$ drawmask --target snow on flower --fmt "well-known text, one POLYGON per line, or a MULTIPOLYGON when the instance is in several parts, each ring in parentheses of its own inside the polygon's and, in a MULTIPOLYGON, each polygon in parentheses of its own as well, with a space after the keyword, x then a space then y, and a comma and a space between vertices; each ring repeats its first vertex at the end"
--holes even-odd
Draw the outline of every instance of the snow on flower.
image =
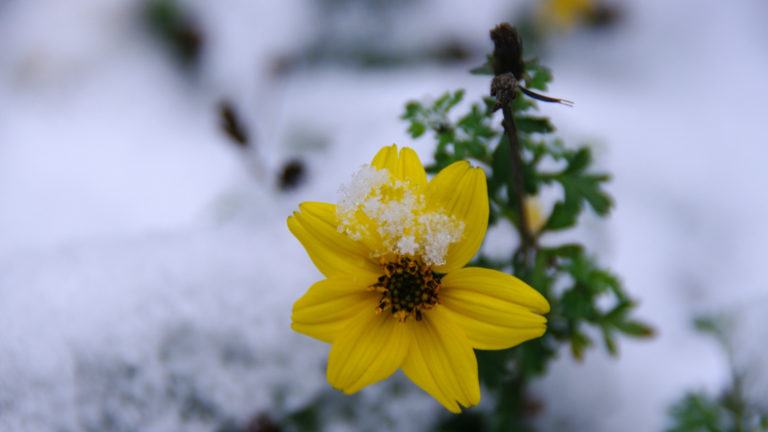
POLYGON ((306 201, 288 220, 288 227, 306 249, 309 257, 326 278, 316 283, 293 306, 292 329, 331 344, 326 377, 333 387, 350 394, 388 377, 400 368, 415 383, 454 413, 480 402, 477 363, 473 349, 504 349, 543 335, 550 304, 537 291, 513 276, 486 268, 464 267, 479 249, 487 227, 489 209, 484 171, 463 161, 448 166, 429 181, 416 153, 407 147, 399 150, 393 145, 381 149, 370 164, 357 171, 349 183, 341 187, 338 205, 306 201))

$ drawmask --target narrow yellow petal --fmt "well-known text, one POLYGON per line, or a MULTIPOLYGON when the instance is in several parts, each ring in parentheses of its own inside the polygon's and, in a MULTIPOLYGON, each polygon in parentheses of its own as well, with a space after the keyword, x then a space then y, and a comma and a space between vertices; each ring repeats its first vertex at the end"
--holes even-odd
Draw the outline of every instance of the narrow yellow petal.
POLYGON ((442 304, 466 335, 474 348, 492 350, 508 348, 533 338, 541 336, 546 330, 546 318, 540 315, 549 311, 549 304, 541 294, 519 279, 505 273, 485 268, 465 268, 448 273, 443 277, 440 298, 442 304))
POLYGON ((427 183, 426 173, 415 151, 407 147, 403 147, 400 151, 400 156, 399 160, 402 179, 410 182, 412 186, 416 186, 420 188, 426 187, 427 183))
POLYGON ((382 148, 373 159, 371 165, 379 169, 387 169, 394 178, 410 182, 411 186, 422 188, 427 185, 426 173, 415 151, 407 147, 403 147, 398 154, 397 146, 394 144, 391 146, 382 148))
POLYGON ((467 161, 460 161, 452 164, 441 171, 428 183, 426 193, 427 204, 429 208, 441 208, 465 223, 463 235, 460 241, 449 246, 445 265, 435 266, 435 271, 445 273, 462 267, 470 261, 479 249, 486 231, 488 222, 489 207, 485 174, 481 168, 472 168, 467 161))
POLYGON ((382 169, 387 169, 391 175, 399 177, 400 171, 400 165, 398 159, 398 150, 396 145, 392 144, 391 146, 384 147, 379 150, 372 160, 371 165, 379 170, 382 169))
POLYGON ((355 276, 338 276, 317 282, 310 287, 306 294, 294 303, 292 317, 292 327, 295 331, 326 342, 331 343, 335 340, 340 331, 344 329, 352 318, 364 309, 374 310, 377 305, 377 294, 368 290, 367 287, 376 282, 375 278, 363 278, 355 276))
POLYGON ((288 218, 287 224, 289 229, 305 248, 310 258, 321 273, 328 277, 343 275, 352 275, 362 273, 367 275, 378 274, 380 270, 379 265, 371 259, 369 249, 364 245, 351 239, 337 230, 335 205, 331 204, 315 202, 306 202, 299 205, 300 212, 294 212, 293 216, 288 218))
POLYGON ((328 361, 327 378, 331 385, 347 394, 355 393, 364 387, 387 378, 399 368, 408 351, 410 339, 406 326, 395 319, 390 314, 376 313, 375 306, 359 313, 351 319, 343 331, 338 335, 331 348, 328 361))
POLYGON ((421 321, 409 321, 408 326, 413 337, 408 355, 402 365, 402 370, 411 380, 441 403, 450 411, 456 413, 460 412, 459 404, 465 407, 477 405, 480 400, 480 393, 476 358, 469 341, 460 329, 452 322, 449 314, 441 306, 427 311, 421 321))

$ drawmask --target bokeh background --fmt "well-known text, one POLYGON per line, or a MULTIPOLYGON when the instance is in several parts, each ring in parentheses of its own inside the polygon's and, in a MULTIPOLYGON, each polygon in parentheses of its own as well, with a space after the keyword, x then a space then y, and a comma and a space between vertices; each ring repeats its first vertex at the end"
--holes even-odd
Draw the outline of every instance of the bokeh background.
MULTIPOLYGON (((746 392, 759 405, 768 400, 768 285, 764 271, 768 238, 768 132, 768 3, 761 0, 606 1, 610 12, 599 22, 542 20, 542 2, 489 0, 470 2, 432 0, 142 1, 118 0, 0 0, 0 431, 196 431, 259 430, 319 399, 328 400, 327 430, 421 430, 442 408, 400 375, 349 398, 331 390, 323 377, 328 346, 290 331, 290 305, 320 276, 284 223, 301 200, 336 202, 338 187, 382 146, 397 143, 415 148, 424 162, 430 162, 433 144, 428 138, 411 142, 399 117, 407 100, 434 98, 448 90, 466 89, 468 102, 488 94, 489 77, 468 74, 492 49, 487 31, 502 21, 542 25, 534 53, 555 72, 549 94, 576 101, 575 107, 543 106, 566 142, 592 144, 602 170, 614 174, 610 189, 618 205, 607 221, 586 217, 576 235, 621 277, 628 291, 641 302, 636 314, 658 331, 653 340, 622 340, 618 359, 597 347, 578 363, 566 351, 532 390, 542 403, 537 422, 542 431, 661 431, 668 422, 667 408, 687 390, 721 391, 730 377, 724 350, 692 329, 694 316, 721 312, 736 318, 729 332, 738 366, 747 371, 746 392), (248 140, 239 143, 223 132, 222 108, 236 116, 248 140)), ((516 241, 510 230, 499 230, 486 248, 504 248, 516 241)))

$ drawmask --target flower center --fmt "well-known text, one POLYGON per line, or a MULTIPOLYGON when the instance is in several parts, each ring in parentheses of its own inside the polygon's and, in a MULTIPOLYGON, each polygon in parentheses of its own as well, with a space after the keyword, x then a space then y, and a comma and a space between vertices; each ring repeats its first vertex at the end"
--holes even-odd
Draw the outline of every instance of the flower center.
POLYGON ((422 318, 422 311, 432 308, 435 304, 439 303, 438 294, 441 284, 441 275, 432 271, 430 266, 424 265, 420 262, 406 256, 399 256, 395 262, 382 262, 384 274, 378 278, 378 282, 369 287, 382 294, 376 312, 381 313, 389 309, 400 322, 405 322, 408 317, 413 316, 419 322, 422 318))

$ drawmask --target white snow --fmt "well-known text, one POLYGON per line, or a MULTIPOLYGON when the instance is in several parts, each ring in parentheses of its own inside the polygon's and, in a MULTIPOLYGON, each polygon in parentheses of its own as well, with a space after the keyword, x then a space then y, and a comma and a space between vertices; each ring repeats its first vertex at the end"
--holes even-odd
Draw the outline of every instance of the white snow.
POLYGON ((356 240, 376 236, 373 244, 381 244, 381 248, 371 249, 372 257, 379 257, 391 254, 416 256, 423 260, 426 265, 444 265, 449 246, 461 240, 465 224, 454 215, 447 215, 444 208, 427 209, 423 191, 415 189, 415 185, 393 177, 385 168, 378 169, 370 166, 364 166, 354 174, 350 182, 341 186, 339 190, 341 196, 336 206, 337 215, 339 222, 338 231, 356 240))
MULTIPOLYGON (((188 1, 209 38, 198 75, 183 74, 137 24, 138 2, 83 0, 0 1, 0 431, 210 431, 229 420, 243 424, 261 411, 279 417, 317 398, 342 405, 353 399, 370 414, 365 418, 337 417, 332 430, 359 430, 374 423, 378 430, 422 430, 442 408, 399 374, 352 397, 337 395, 324 380, 328 345, 290 331, 290 305, 320 276, 284 222, 301 201, 335 202, 337 186, 379 149, 394 142, 411 147, 428 163, 433 145, 429 138, 411 142, 399 117, 405 102, 465 87, 472 102, 488 92, 487 77, 466 74, 482 57, 454 68, 430 64, 366 72, 337 65, 300 69, 288 76, 272 75, 276 59, 334 27, 313 2, 188 1), (216 103, 225 96, 236 101, 255 140, 250 151, 237 150, 217 129, 216 103), (309 181, 293 193, 279 194, 273 184, 282 162, 300 154, 307 164, 309 181)), ((534 390, 545 406, 540 423, 550 430, 639 431, 660 430, 666 422, 666 407, 688 389, 720 390, 728 376, 725 357, 710 340, 695 333, 689 323, 695 314, 723 310, 738 317, 733 336, 737 361, 750 372, 749 393, 758 400, 768 401, 764 318, 768 306, 764 266, 768 204, 761 189, 768 181, 765 119, 768 115, 766 3, 759 0, 733 2, 625 1, 625 22, 611 33, 577 33, 554 41, 544 59, 556 77, 548 93, 576 101, 576 107, 542 106, 568 143, 595 140, 599 166, 615 176, 610 189, 618 205, 607 222, 587 216, 576 235, 616 272, 640 305, 636 315, 653 324, 659 335, 651 341, 622 340, 619 359, 607 358, 598 346, 579 364, 564 353, 534 390)), ((488 28, 513 17, 509 2, 487 0, 480 3, 425 0, 379 20, 372 16, 351 30, 393 35, 384 41, 413 49, 450 36, 466 38, 470 46, 489 51, 488 28)), ((486 246, 502 254, 501 236, 514 240, 510 227, 499 227, 486 246)), ((417 239, 405 235, 394 244, 403 251, 413 250, 417 239)))

